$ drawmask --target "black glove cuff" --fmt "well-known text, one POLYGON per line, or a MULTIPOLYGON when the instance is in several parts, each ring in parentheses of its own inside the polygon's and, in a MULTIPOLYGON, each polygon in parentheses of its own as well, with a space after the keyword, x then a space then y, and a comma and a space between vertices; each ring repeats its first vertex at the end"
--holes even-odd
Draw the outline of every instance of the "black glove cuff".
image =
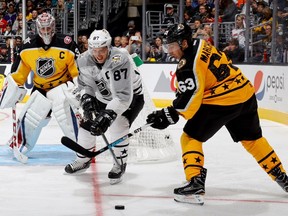
POLYGON ((167 119, 170 124, 176 124, 179 120, 179 115, 177 111, 171 106, 169 107, 167 107, 163 109, 163 111, 167 119))

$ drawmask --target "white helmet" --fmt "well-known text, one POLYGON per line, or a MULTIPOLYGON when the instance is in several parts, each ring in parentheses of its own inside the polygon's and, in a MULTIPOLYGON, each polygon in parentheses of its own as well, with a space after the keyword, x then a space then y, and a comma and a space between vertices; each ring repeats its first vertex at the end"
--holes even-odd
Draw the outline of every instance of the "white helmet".
POLYGON ((55 19, 51 14, 44 12, 38 16, 36 21, 37 31, 39 35, 43 40, 43 42, 47 45, 49 45, 50 44, 55 33, 55 19))
POLYGON ((104 47, 106 47, 107 45, 108 49, 111 45, 111 41, 112 39, 109 33, 106 29, 101 29, 103 30, 94 30, 91 34, 88 40, 88 45, 90 49, 104 47))

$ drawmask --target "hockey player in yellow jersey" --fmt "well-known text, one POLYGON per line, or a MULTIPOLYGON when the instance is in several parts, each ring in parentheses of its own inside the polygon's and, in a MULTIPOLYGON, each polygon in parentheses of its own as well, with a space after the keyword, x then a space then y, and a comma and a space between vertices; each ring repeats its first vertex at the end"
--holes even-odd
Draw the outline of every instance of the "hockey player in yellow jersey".
POLYGON ((61 35, 55 33, 55 20, 53 16, 47 13, 43 13, 38 16, 36 23, 38 34, 32 37, 28 37, 23 43, 23 45, 12 67, 11 72, 6 78, 6 84, 4 84, 3 93, 0 97, 0 108, 6 108, 13 107, 19 100, 18 96, 27 93, 23 87, 31 71, 33 74, 33 88, 29 99, 24 106, 19 116, 17 129, 17 133, 19 150, 25 154, 32 150, 40 134, 42 128, 47 125, 51 117, 51 110, 64 134, 74 140, 76 140, 78 129, 77 121, 74 114, 71 109, 65 93, 74 87, 73 78, 78 77, 78 72, 77 65, 75 60, 79 53, 77 46, 70 36, 61 35))
POLYGON ((210 138, 223 126, 227 128, 231 136, 235 142, 240 142, 244 147, 256 160, 260 166, 271 178, 277 182, 284 191, 288 192, 288 178, 280 160, 273 149, 268 142, 262 135, 257 109, 257 101, 254 92, 254 88, 251 83, 244 75, 239 68, 233 65, 223 52, 219 51, 213 46, 200 39, 191 39, 191 30, 186 24, 176 24, 169 27, 164 34, 164 42, 169 54, 179 60, 176 71, 177 83, 177 88, 176 97, 173 101, 173 105, 154 112, 148 115, 147 122, 152 123, 152 127, 158 129, 165 129, 171 124, 175 124, 179 119, 179 115, 183 117, 187 120, 180 140, 182 148, 182 157, 184 170, 187 182, 184 186, 174 189, 174 199, 179 202, 204 204, 205 182, 207 171, 204 167, 204 156, 202 144, 210 138))

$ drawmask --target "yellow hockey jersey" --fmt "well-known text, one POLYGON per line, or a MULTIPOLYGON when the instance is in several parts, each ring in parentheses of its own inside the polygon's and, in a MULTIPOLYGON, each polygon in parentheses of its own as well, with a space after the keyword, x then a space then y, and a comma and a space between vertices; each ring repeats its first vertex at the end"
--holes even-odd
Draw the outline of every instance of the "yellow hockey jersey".
POLYGON ((42 41, 38 34, 32 38, 28 37, 23 43, 22 49, 20 51, 11 69, 12 76, 15 81, 19 86, 23 86, 31 70, 34 74, 33 83, 35 87, 46 91, 68 81, 71 81, 74 77, 78 76, 78 72, 77 65, 75 60, 79 53, 77 46, 70 36, 55 34, 52 40, 50 45, 45 45, 42 41))
POLYGON ((254 88, 248 79, 243 74, 240 69, 233 65, 231 61, 226 56, 224 53, 218 50, 213 46, 209 45, 206 41, 199 39, 193 39, 192 44, 190 44, 188 49, 185 50, 183 56, 178 63, 176 71, 177 83, 177 89, 176 98, 173 102, 173 107, 186 119, 192 118, 199 108, 201 104, 207 104, 224 106, 242 103, 248 100, 254 93, 254 88))

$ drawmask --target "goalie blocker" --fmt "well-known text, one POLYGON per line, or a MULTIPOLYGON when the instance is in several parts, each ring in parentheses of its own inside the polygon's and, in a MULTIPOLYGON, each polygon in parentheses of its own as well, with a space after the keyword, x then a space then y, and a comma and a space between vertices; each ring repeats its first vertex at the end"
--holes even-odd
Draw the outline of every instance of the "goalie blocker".
POLYGON ((19 87, 13 79, 11 75, 8 75, 6 78, 2 91, 0 93, 0 107, 1 109, 14 107, 17 102, 22 101, 25 96, 27 92, 27 90, 23 87, 19 87))

